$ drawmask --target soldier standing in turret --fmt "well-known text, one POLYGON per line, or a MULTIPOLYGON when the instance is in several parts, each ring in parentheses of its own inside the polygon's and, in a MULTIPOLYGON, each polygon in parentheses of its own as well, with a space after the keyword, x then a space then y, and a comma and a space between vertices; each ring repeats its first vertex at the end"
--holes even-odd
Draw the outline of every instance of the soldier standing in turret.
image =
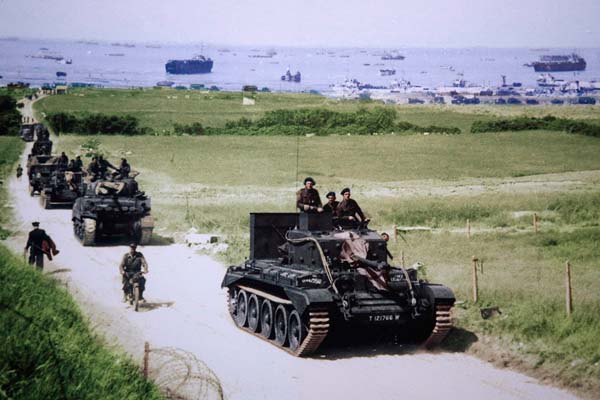
POLYGON ((326 196, 328 200, 328 201, 323 207, 324 212, 332 213, 335 217, 336 210, 339 203, 340 202, 336 201, 336 196, 335 192, 328 192, 326 196))
POLYGON ((312 177, 307 177, 304 181, 305 188, 300 189, 297 193, 297 206, 300 211, 312 213, 318 212, 319 213, 323 212, 322 204, 320 198, 318 191, 313 187, 317 184, 312 177))
POLYGON ((342 220, 351 221, 355 223, 359 217, 360 219, 357 221, 364 222, 369 221, 365 216, 360 207, 356 201, 350 198, 351 193, 349 188, 344 188, 341 192, 343 199, 337 207, 336 212, 338 218, 342 220))

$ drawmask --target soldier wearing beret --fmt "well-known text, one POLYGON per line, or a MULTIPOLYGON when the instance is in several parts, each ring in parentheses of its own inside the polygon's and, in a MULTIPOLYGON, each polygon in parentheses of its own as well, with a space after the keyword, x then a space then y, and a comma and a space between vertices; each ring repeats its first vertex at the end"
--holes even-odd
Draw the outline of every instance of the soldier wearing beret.
POLYGON ((349 188, 344 188, 341 192, 343 199, 337 207, 336 212, 337 216, 340 220, 347 221, 352 221, 352 223, 357 221, 362 222, 367 222, 368 220, 365 216, 360 207, 356 201, 350 198, 351 193, 349 188))
POLYGON ((39 228, 40 223, 36 221, 32 223, 33 227, 33 230, 29 232, 28 240, 25 248, 25 252, 30 251, 28 262, 31 265, 35 264, 38 269, 43 269, 44 263, 44 255, 47 255, 51 261, 52 259, 52 254, 58 254, 54 243, 44 230, 39 228))
POLYGON ((313 213, 316 212, 322 213, 323 211, 322 205, 318 191, 313 187, 317 184, 312 177, 307 177, 304 181, 304 188, 300 189, 297 193, 297 206, 300 211, 313 213))
POLYGON ((327 212, 335 215, 337 207, 339 203, 340 202, 336 201, 336 196, 335 192, 328 192, 326 196, 328 200, 328 201, 323 207, 324 212, 327 212))

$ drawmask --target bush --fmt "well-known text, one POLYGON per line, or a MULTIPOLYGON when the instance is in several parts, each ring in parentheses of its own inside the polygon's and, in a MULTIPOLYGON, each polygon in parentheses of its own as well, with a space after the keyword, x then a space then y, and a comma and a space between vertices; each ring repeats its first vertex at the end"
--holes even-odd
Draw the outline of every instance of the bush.
POLYGON ((182 135, 180 134, 198 135, 202 135, 204 132, 204 128, 201 123, 197 122, 193 123, 189 125, 179 124, 174 124, 174 130, 175 134, 182 135))
POLYGON ((152 129, 145 127, 140 129, 138 119, 130 115, 119 116, 115 115, 108 115, 96 113, 79 116, 69 113, 60 112, 50 114, 45 118, 49 125, 56 133, 69 133, 90 135, 103 134, 114 135, 118 134, 127 135, 140 135, 152 133, 152 129))
POLYGON ((21 123, 21 117, 19 112, 17 109, 17 102, 11 96, 5 95, 0 95, 0 135, 5 136, 15 136, 18 134, 21 123))
POLYGON ((600 125, 594 124, 579 120, 574 120, 562 118, 557 118, 553 116, 546 116, 542 118, 530 117, 523 116, 509 119, 501 119, 489 121, 476 121, 472 124, 471 131, 473 133, 512 131, 534 130, 545 129, 543 130, 562 131, 574 134, 579 134, 589 136, 600 137, 600 125))

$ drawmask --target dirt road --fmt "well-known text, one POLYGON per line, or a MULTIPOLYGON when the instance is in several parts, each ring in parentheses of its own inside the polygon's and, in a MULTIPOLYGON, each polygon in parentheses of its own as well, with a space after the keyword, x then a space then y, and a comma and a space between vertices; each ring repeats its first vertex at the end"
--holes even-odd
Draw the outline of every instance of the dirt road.
POLYGON ((145 340, 153 347, 176 347, 191 353, 206 363, 218 376, 228 399, 412 399, 576 399, 573 395, 558 389, 541 385, 532 378, 510 371, 497 369, 473 357, 449 353, 423 353, 402 346, 368 347, 357 349, 326 349, 313 358, 298 359, 235 328, 227 313, 225 292, 219 288, 225 267, 208 257, 195 254, 192 250, 181 244, 143 246, 139 249, 145 254, 150 266, 146 297, 149 303, 138 314, 121 301, 120 278, 117 267, 121 256, 128 250, 125 245, 83 248, 73 236, 69 210, 42 210, 37 197, 29 197, 26 176, 19 180, 13 177, 9 183, 18 234, 7 241, 16 252, 22 252, 31 221, 38 220, 57 243, 61 252, 53 262, 47 263, 45 273, 53 275, 65 283, 91 321, 92 326, 106 338, 107 343, 119 346, 140 363, 145 340))

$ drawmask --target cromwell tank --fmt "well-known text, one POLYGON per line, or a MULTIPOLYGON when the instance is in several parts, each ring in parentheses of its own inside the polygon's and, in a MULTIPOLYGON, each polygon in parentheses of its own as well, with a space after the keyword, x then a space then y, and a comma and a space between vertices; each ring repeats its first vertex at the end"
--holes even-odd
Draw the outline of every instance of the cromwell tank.
POLYGON ((32 142, 34 139, 34 124, 22 124, 20 130, 19 135, 23 141, 28 142, 32 142))
POLYGON ((386 331, 421 342, 427 347, 435 346, 443 340, 452 327, 450 312, 455 300, 452 290, 444 285, 430 283, 417 277, 417 270, 390 265, 386 241, 375 231, 362 226, 351 229, 335 228, 330 214, 287 213, 251 213, 250 218, 250 257, 241 265, 229 267, 221 285, 228 290, 228 309, 235 324, 240 328, 270 342, 296 356, 304 356, 316 351, 328 335, 347 334, 358 332, 386 331))
POLYGON ((99 180, 86 185, 85 194, 75 200, 72 212, 72 218, 74 233, 84 246, 94 245, 102 236, 127 235, 140 244, 148 244, 151 238, 154 225, 152 216, 150 215, 151 207, 151 199, 138 189, 138 185, 133 176, 119 180, 99 180))
POLYGON ((43 208, 48 209, 57 206, 72 207, 76 199, 85 193, 85 183, 83 179, 83 172, 75 172, 58 169, 52 172, 50 178, 40 193, 40 203, 43 208))

